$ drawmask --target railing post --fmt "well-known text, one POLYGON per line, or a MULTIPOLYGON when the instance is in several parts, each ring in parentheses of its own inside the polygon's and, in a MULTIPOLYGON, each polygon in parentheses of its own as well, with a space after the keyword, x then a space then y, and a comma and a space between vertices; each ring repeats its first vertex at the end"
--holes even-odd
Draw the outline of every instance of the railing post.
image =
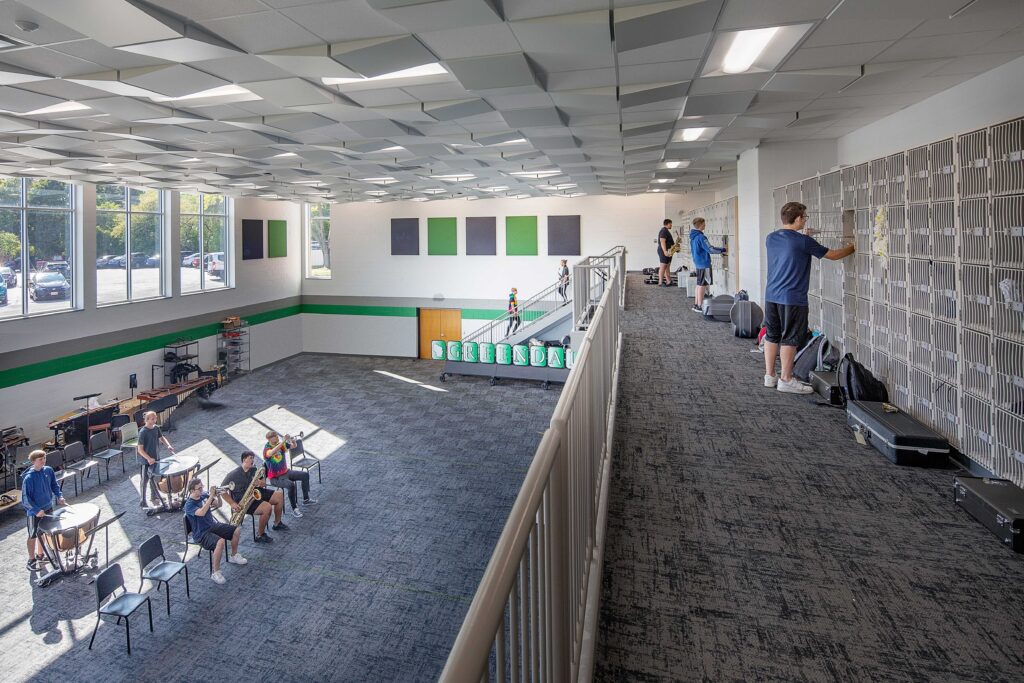
POLYGON ((567 474, 567 460, 568 456, 566 424, 564 419, 552 420, 551 426, 556 438, 558 446, 551 473, 551 558, 551 585, 552 627, 549 634, 553 681, 568 681, 570 677, 571 653, 571 637, 569 619, 569 602, 572 598, 567 575, 568 564, 567 556, 570 551, 570 541, 567 526, 568 522, 567 505, 569 494, 569 484, 567 474))

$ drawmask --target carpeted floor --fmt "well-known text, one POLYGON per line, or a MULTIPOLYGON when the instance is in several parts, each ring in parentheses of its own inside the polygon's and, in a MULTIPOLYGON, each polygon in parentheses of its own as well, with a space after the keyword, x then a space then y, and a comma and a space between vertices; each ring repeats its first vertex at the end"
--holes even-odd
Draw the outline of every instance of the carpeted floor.
MULTIPOLYGON (((291 531, 273 532, 273 545, 253 545, 248 519, 243 529, 241 551, 250 561, 246 567, 223 565, 228 583, 220 587, 209 580, 207 560, 190 551, 191 601, 187 601, 181 580, 172 585, 172 614, 167 618, 162 595, 153 590, 155 634, 148 633, 144 609, 133 621, 133 654, 125 654, 123 627, 103 623, 92 652, 86 648, 95 622, 95 588, 79 576, 41 589, 31 586, 25 567, 25 515, 9 513, 0 524, 0 589, 5 607, 0 617, 0 654, 4 681, 178 681, 230 679, 300 681, 429 681, 437 679, 559 394, 528 383, 505 383, 492 387, 481 379, 455 378, 438 385, 439 363, 406 359, 306 355, 294 357, 232 383, 214 395, 222 409, 183 408, 173 416, 178 429, 168 435, 177 450, 197 453, 204 464, 220 456, 211 481, 218 484, 244 446, 261 447, 267 426, 292 434, 305 430, 307 451, 323 458, 323 485, 312 485, 318 502, 299 520, 286 515, 291 531), (448 390, 440 393, 375 372, 378 368, 448 390)), ((157 532, 174 560, 185 550, 180 512, 146 519, 137 506, 138 472, 130 463, 128 476, 118 475, 69 501, 98 503, 104 520, 116 511, 128 511, 111 529, 111 560, 121 563, 130 591, 139 588, 136 547, 157 532)))
POLYGON ((952 503, 953 472, 895 467, 875 451, 858 446, 845 425, 845 413, 762 387, 763 356, 750 353, 751 341, 733 338, 728 325, 702 321, 677 288, 655 288, 629 276, 616 454, 613 464, 596 679, 603 681, 1024 681, 1024 558, 1005 549, 988 531, 952 503))

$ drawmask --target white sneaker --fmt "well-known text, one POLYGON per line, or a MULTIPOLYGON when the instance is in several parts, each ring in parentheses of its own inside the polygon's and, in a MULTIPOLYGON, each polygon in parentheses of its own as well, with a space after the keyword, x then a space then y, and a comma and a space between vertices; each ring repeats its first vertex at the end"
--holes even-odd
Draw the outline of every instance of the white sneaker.
POLYGON ((303 500, 303 505, 311 505, 316 504, 319 502, 317 500, 312 498, 308 498, 303 500))
POLYGON ((239 554, 235 554, 228 557, 228 562, 233 564, 242 565, 247 564, 248 560, 239 554))
POLYGON ((212 581, 218 584, 222 584, 226 583, 226 579, 223 574, 219 571, 212 573, 210 577, 212 581))
POLYGON ((764 386, 770 388, 776 388, 779 382, 778 377, 771 376, 766 374, 764 377, 764 386))
POLYGON ((299 518, 303 517, 303 514, 297 507, 292 510, 293 517, 299 518))
POLYGON ((777 386, 777 390, 784 393, 803 394, 810 394, 814 392, 813 388, 809 385, 798 380, 794 379, 787 381, 779 379, 777 386))

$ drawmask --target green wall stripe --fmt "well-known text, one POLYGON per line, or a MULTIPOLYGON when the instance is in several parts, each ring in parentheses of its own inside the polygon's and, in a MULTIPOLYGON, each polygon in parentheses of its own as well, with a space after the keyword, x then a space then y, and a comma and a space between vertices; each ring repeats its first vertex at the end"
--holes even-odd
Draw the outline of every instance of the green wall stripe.
MULTIPOLYGON (((198 339, 217 335, 220 323, 212 323, 175 332, 111 346, 0 371, 0 389, 90 367, 159 349, 181 338, 198 339)), ((356 305, 300 304, 245 316, 252 326, 304 313, 318 314, 416 318, 418 314, 417 307, 401 307, 356 305)), ((472 320, 495 320, 506 312, 499 309, 462 309, 462 318, 472 320)), ((523 311, 523 321, 531 321, 543 315, 541 311, 523 311)))
POLYGON ((302 313, 345 315, 375 316, 388 317, 417 317, 419 310, 415 307, 392 307, 386 306, 352 305, 310 304, 302 304, 302 313))

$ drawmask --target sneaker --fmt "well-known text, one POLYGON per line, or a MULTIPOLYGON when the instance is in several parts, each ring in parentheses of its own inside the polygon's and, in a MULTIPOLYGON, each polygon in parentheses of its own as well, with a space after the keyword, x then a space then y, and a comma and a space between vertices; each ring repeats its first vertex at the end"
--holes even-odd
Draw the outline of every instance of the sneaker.
POLYGON ((282 521, 272 526, 272 529, 276 531, 281 530, 288 530, 290 527, 286 523, 282 521))
POLYGON ((695 304, 691 307, 692 311, 700 313, 702 311, 701 307, 700 307, 695 304))
POLYGON ((222 584, 226 583, 226 579, 223 574, 219 571, 210 574, 211 580, 218 584, 222 584))
POLYGON ((254 542, 257 543, 264 543, 264 544, 273 542, 273 540, 268 534, 264 533, 256 538, 254 542))
POLYGON ((303 505, 310 505, 317 504, 318 501, 316 499, 308 498, 303 500, 303 505))
POLYGON ((33 559, 26 562, 26 569, 31 572, 35 572, 40 570, 35 559, 33 559))
POLYGON ((814 392, 813 388, 809 385, 798 380, 794 379, 787 381, 780 379, 777 384, 777 390, 784 393, 803 394, 810 394, 814 392))
POLYGON ((240 565, 244 565, 248 562, 246 558, 237 553, 233 555, 229 555, 228 560, 229 563, 240 565))
POLYGON ((299 518, 303 517, 303 515, 297 507, 292 510, 292 513, 294 517, 299 518))
POLYGON ((779 382, 778 377, 773 376, 765 374, 764 379, 764 386, 770 388, 776 388, 779 382))

